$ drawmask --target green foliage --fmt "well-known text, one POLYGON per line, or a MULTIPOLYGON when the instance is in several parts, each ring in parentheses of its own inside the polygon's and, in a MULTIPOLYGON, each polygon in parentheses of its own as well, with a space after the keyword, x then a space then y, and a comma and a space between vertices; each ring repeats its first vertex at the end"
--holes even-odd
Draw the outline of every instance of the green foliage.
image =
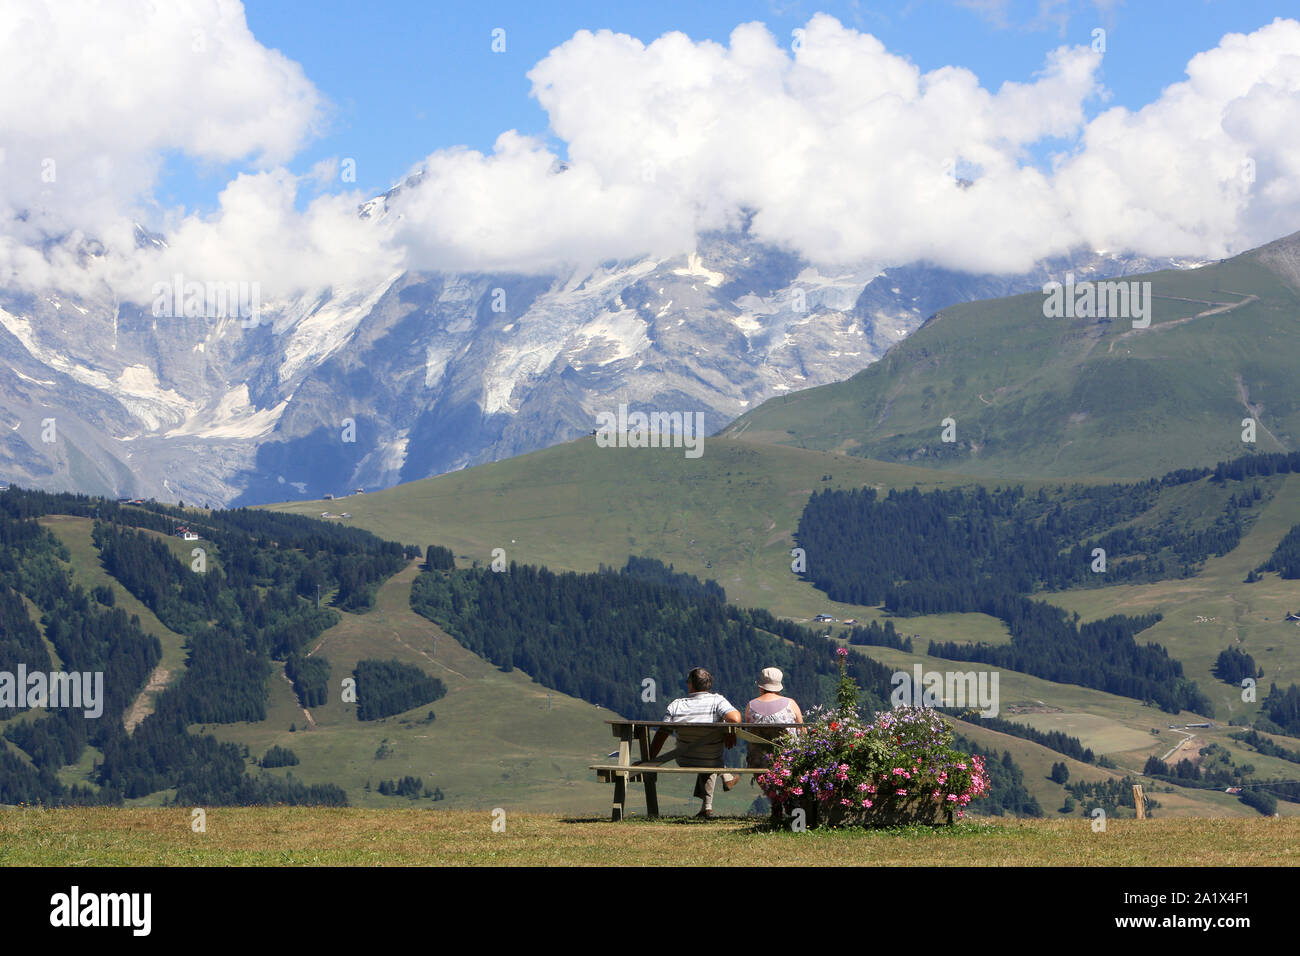
POLYGON ((1219 654, 1213 667, 1213 672, 1217 678, 1231 685, 1240 686, 1243 678, 1263 678, 1263 669, 1259 667, 1250 655, 1234 647, 1229 647, 1219 654))
POLYGON ((119 719, 162 656, 159 641, 141 630, 138 620, 97 600, 74 583, 63 562, 69 556, 60 543, 34 520, 39 513, 20 490, 10 489, 0 494, 0 669, 14 671, 23 663, 30 671, 53 671, 53 661, 23 599, 31 601, 40 614, 45 638, 58 654, 62 672, 102 673, 101 717, 86 717, 84 708, 50 708, 38 718, 10 721, 3 736, 31 761, 25 764, 10 748, 0 746, 5 756, 0 766, 0 803, 120 803, 123 793, 112 781, 103 781, 98 791, 82 786, 65 787, 55 776, 56 771, 79 760, 88 744, 106 750, 126 734, 119 719))
MULTIPOLYGON (((468 649, 507 670, 520 668, 541 684, 623 714, 649 719, 661 717, 667 700, 642 701, 642 679, 652 677, 664 691, 681 686, 689 669, 704 665, 714 674, 714 689, 723 694, 747 693, 764 667, 778 666, 786 675, 786 693, 807 706, 832 699, 838 677, 830 642, 819 634, 758 609, 740 609, 705 595, 688 593, 677 586, 614 573, 556 574, 546 569, 512 564, 507 573, 475 568, 419 575, 412 588, 412 609, 440 625, 468 649)), ((845 666, 871 697, 864 704, 880 710, 889 696, 889 668, 855 654, 845 666)), ((732 702, 743 708, 743 697, 732 702)))
POLYGON ((877 621, 872 621, 866 626, 854 626, 849 633, 848 643, 857 646, 881 646, 894 648, 910 653, 913 649, 911 637, 903 638, 898 634, 892 620, 886 620, 883 626, 877 621))
MULTIPOLYGON (((1080 625, 1060 609, 1025 596, 1040 589, 1100 579, 1090 571, 1092 546, 1106 547, 1111 554, 1171 551, 1184 569, 1211 553, 1224 553, 1239 541, 1241 522, 1233 505, 1212 529, 1178 534, 1162 526, 1144 533, 1131 523, 1091 540, 1087 535, 1143 514, 1154 502, 1162 485, 1154 480, 1138 485, 1070 489, 1050 498, 1045 491, 1028 498, 1019 487, 1005 490, 893 491, 881 501, 873 488, 814 493, 800 518, 797 539, 810 553, 809 578, 833 600, 869 605, 879 603, 899 615, 979 611, 1002 619, 1011 631, 1011 645, 930 644, 929 654, 949 659, 982 661, 1059 682, 1073 683, 1154 702, 1167 711, 1190 710, 1213 713, 1208 699, 1159 645, 1139 645, 1134 635, 1160 620, 1159 615, 1109 618, 1080 625)), ((1165 564, 1148 555, 1145 560, 1112 563, 1107 579, 1142 578, 1169 573, 1165 564)))
POLYGON ((412 800, 424 797, 438 802, 445 798, 440 788, 430 791, 424 784, 421 778, 408 775, 396 781, 392 780, 381 781, 377 787, 377 792, 386 796, 402 796, 412 800))
POLYGON ((1261 709, 1264 716, 1277 728, 1276 732, 1292 736, 1300 736, 1300 687, 1294 684, 1289 685, 1284 691, 1275 684, 1271 684, 1269 693, 1261 702, 1261 709))
POLYGON ((275 803, 346 805, 345 792, 331 784, 306 785, 295 779, 248 775, 242 748, 188 732, 189 725, 264 720, 271 655, 291 656, 339 618, 336 611, 314 607, 318 584, 342 607, 363 610, 380 581, 404 566, 404 548, 362 531, 294 516, 242 510, 197 515, 161 505, 130 506, 82 496, 10 489, 0 496, 0 653, 49 669, 48 653, 16 614, 16 595, 26 596, 42 611, 45 633, 68 670, 104 671, 104 720, 86 721, 79 711, 57 710, 36 721, 10 723, 6 735, 34 761, 31 766, 13 763, 7 750, 0 771, 0 802, 118 802, 174 788, 176 802, 203 805, 275 803), (97 518, 92 536, 105 569, 173 630, 186 636, 187 664, 182 676, 155 698, 153 711, 128 736, 120 719, 160 659, 162 646, 113 604, 111 588, 97 588, 94 599, 74 586, 62 564, 70 555, 33 520, 48 513, 97 518), (168 534, 179 519, 201 534, 214 559, 202 574, 176 558, 166 542, 146 531, 168 534), (52 772, 79 759, 88 742, 104 754, 92 773, 99 790, 61 786, 52 772))
POLYGON ((426 549, 426 558, 422 566, 424 570, 432 571, 445 570, 453 570, 455 565, 453 552, 448 548, 430 544, 426 549))
POLYGON ((1243 789, 1239 796, 1240 802, 1256 810, 1266 816, 1273 816, 1277 811, 1277 799, 1273 794, 1261 789, 1243 789))
POLYGON ((1300 579, 1300 525, 1296 525, 1283 537, 1267 562, 1260 566, 1257 570, 1277 572, 1284 579, 1300 579))
POLYGON ((418 667, 394 659, 389 661, 360 660, 352 674, 356 678, 358 720, 375 720, 431 703, 446 694, 446 688, 442 681, 425 673, 418 667))
POLYGON ((1275 757, 1295 763, 1300 763, 1300 751, 1290 749, 1282 747, 1255 731, 1251 730, 1232 734, 1230 738, 1252 747, 1262 755, 1275 757))
POLYGON ((846 663, 849 653, 846 648, 837 648, 836 654, 839 671, 839 679, 836 692, 836 713, 847 719, 856 718, 858 714, 858 707, 859 689, 857 683, 847 672, 846 663))
MULTIPOLYGON (((702 581, 694 575, 675 572, 673 567, 653 558, 630 556, 623 568, 617 572, 629 577, 669 586, 691 596, 708 596, 725 603, 726 599, 725 590, 715 581, 710 579, 702 581)), ((615 569, 606 567, 602 564, 598 570, 603 573, 614 573, 615 569)))
POLYGON ((260 762, 260 766, 267 769, 298 765, 300 761, 296 754, 292 750, 275 745, 269 748, 260 762))
POLYGON ((294 689, 302 706, 306 708, 322 706, 326 703, 328 694, 328 685, 331 669, 328 659, 321 655, 306 657, 295 653, 290 655, 285 664, 285 673, 293 683, 294 689))
POLYGON ((1050 775, 1050 779, 1054 782, 1060 784, 1065 784, 1069 779, 1069 770, 1067 766, 1064 762, 1058 762, 1052 764, 1050 775))
MULTIPOLYGON (((1085 812, 1090 813, 1093 808, 1101 807, 1109 817, 1117 815, 1119 808, 1131 808, 1136 815, 1133 786, 1140 782, 1135 778, 1127 775, 1121 779, 1110 779, 1096 782, 1080 781, 1066 785, 1067 792, 1085 808, 1085 812)), ((1149 816, 1154 816, 1152 811, 1160 807, 1159 802, 1153 798, 1144 794, 1144 802, 1149 816)))
POLYGON ((1012 815, 1020 817, 1040 818, 1045 814, 1036 798, 1031 795, 1025 785, 1023 769, 1014 761, 1010 752, 1000 752, 995 749, 982 748, 975 742, 959 734, 954 734, 954 746, 983 760, 988 789, 987 798, 971 809, 975 813, 996 816, 1012 815))

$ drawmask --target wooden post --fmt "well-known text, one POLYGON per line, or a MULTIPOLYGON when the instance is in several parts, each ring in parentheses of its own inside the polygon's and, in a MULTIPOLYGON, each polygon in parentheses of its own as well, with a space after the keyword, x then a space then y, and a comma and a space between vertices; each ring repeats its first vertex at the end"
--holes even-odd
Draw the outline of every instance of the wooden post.
MULTIPOLYGON (((648 817, 653 818, 660 816, 657 799, 657 775, 650 773, 641 775, 644 784, 648 817)), ((640 758, 643 761, 649 760, 649 727, 641 726, 636 729, 640 758)))
MULTIPOLYGON (((626 801, 628 774, 624 772, 617 772, 614 777, 614 794, 611 812, 611 821, 616 822, 622 821, 626 801)), ((618 765, 624 767, 630 766, 630 744, 633 728, 629 725, 616 725, 612 729, 614 735, 620 737, 619 748, 618 765)))
POLYGON ((1142 785, 1134 784, 1133 790, 1136 813, 1136 819, 1141 820, 1146 819, 1146 811, 1142 785))

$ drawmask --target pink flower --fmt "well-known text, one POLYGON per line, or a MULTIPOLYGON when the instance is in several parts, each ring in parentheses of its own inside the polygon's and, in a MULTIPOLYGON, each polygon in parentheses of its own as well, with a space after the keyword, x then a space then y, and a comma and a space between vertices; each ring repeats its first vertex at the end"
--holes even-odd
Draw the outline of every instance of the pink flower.
POLYGON ((803 795, 803 787, 795 787, 790 791, 795 795, 803 795))
POLYGON ((896 795, 907 795, 907 790, 903 789, 896 790, 896 795))
POLYGON ((836 655, 843 658, 848 656, 849 652, 847 648, 841 647, 836 650, 836 655))
POLYGON ((861 804, 863 808, 870 808, 872 805, 872 801, 868 799, 863 799, 861 804))
POLYGON ((859 792, 863 792, 867 790, 868 786, 865 782, 863 783, 859 783, 855 789, 859 792))
POLYGON ((955 802, 959 798, 954 794, 947 794, 946 800, 950 802, 955 802))

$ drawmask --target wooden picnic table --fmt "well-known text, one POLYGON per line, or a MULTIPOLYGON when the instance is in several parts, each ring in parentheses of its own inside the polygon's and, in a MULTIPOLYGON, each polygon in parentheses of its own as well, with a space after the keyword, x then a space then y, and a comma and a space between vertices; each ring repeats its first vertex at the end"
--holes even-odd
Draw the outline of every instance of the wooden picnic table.
POLYGON ((765 768, 733 767, 667 767, 667 762, 676 756, 676 749, 660 755, 653 761, 649 758, 651 729, 716 728, 734 733, 736 738, 769 746, 772 739, 756 734, 756 730, 783 730, 805 727, 800 723, 721 722, 694 722, 654 720, 607 720, 615 737, 619 738, 618 763, 590 765, 602 782, 614 782, 614 792, 611 819, 617 822, 623 818, 628 783, 639 782, 645 786, 647 817, 657 817, 659 813, 657 798, 657 774, 663 773, 709 774, 713 773, 756 774, 765 772, 765 768), (636 763, 631 762, 631 745, 634 738, 638 745, 640 760, 636 763))

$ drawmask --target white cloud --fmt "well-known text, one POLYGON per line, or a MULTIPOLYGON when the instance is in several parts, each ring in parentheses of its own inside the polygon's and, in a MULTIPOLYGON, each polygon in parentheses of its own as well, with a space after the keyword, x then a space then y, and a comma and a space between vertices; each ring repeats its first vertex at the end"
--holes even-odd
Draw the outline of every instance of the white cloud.
POLYGON ((489 155, 462 148, 440 149, 413 166, 425 173, 420 185, 401 191, 388 215, 359 220, 357 193, 335 193, 301 205, 297 191, 334 175, 330 159, 298 178, 284 169, 321 123, 325 102, 297 65, 256 42, 234 0, 168 4, 10 1, 20 12, 0 25, 0 84, 29 93, 0 102, 6 150, 0 188, 0 267, 11 281, 40 285, 107 281, 123 293, 144 300, 152 283, 179 271, 205 280, 262 280, 268 297, 320 286, 373 283, 401 268, 538 271, 599 260, 690 251, 696 231, 735 223, 748 211, 757 234, 827 266, 925 259, 955 268, 1009 272, 1079 245, 1157 255, 1217 255, 1258 244, 1300 227, 1300 23, 1281 19, 1249 35, 1232 35, 1188 64, 1188 76, 1142 110, 1109 109, 1087 119, 1107 95, 1098 78, 1103 56, 1082 45, 1050 51, 1038 75, 990 91, 960 65, 923 72, 904 56, 822 14, 810 20, 795 52, 758 24, 739 25, 726 45, 670 33, 648 44, 607 31, 577 33, 529 71, 534 93, 566 147, 565 164, 544 143, 504 131, 489 155), (248 168, 225 188, 214 213, 163 215, 166 250, 136 250, 131 220, 150 205, 163 154, 179 150, 200 162, 240 162, 248 168), (98 238, 112 251, 85 270, 76 254, 82 236, 98 238), (1039 170, 1029 158, 1045 142, 1063 147, 1050 169, 1039 170), (56 183, 41 182, 39 160, 49 155, 59 162, 56 183), (34 251, 35 240, 51 233, 68 241, 45 253, 34 251), (961 189, 953 177, 973 171, 975 184, 961 189))

